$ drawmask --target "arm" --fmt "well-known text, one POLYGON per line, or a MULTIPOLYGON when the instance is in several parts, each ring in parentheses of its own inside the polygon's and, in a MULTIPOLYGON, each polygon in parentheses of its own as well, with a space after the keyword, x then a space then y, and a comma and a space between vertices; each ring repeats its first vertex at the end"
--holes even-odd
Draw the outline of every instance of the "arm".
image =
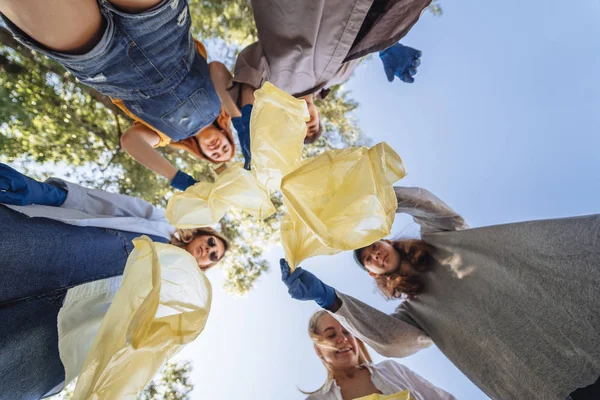
POLYGON ((289 266, 285 260, 281 258, 280 263, 282 275, 282 280, 287 287, 291 297, 298 300, 314 300, 319 306, 328 310, 347 328, 356 336, 363 340, 379 353, 385 356, 400 357, 408 356, 428 346, 432 343, 430 339, 405 312, 402 304, 392 316, 386 314, 339 292, 324 283, 313 274, 298 267, 291 273, 289 266))
POLYGON ((68 193, 63 189, 44 183, 39 182, 17 171, 6 164, 0 163, 0 203, 19 206, 25 206, 33 204, 58 207, 64 203, 68 193))
POLYGON ((241 103, 243 108, 247 105, 253 105, 255 100, 254 94, 255 88, 247 84, 242 84, 241 93, 241 103))
POLYGON ((163 211, 155 207, 151 204, 141 199, 126 195, 116 193, 112 193, 97 189, 86 188, 79 185, 56 178, 49 178, 45 183, 65 190, 67 193, 66 199, 60 207, 80 211, 86 214, 98 217, 134 217, 154 221, 166 222, 163 211))
POLYGON ((24 206, 29 206, 33 204, 51 206, 67 209, 77 210, 96 217, 137 217, 149 220, 164 221, 164 213, 145 201, 131 196, 111 193, 95 189, 90 189, 56 178, 51 178, 44 182, 39 182, 22 174, 5 164, 0 164, 0 202, 11 205, 24 206))
POLYGON ((165 158, 153 147, 159 143, 160 138, 156 133, 146 126, 138 123, 133 125, 125 131, 121 138, 121 145, 133 158, 146 167, 171 181, 177 172, 177 168, 165 158))
POLYGON ((342 323, 341 324, 383 356, 390 357, 405 357, 430 346, 432 342, 426 333, 421 330, 405 311, 402 303, 393 314, 388 315, 355 299, 340 292, 336 292, 340 307, 331 314, 342 323))
POLYGON ((183 191, 198 182, 193 177, 179 170, 165 158, 154 148, 160 141, 160 137, 148 127, 140 123, 136 123, 129 128, 121 137, 121 146, 137 161, 149 169, 168 179, 172 187, 183 191))
MULTIPOLYGON (((231 97, 227 89, 230 84, 232 77, 230 73, 227 69, 224 64, 217 62, 210 62, 209 67, 212 81, 224 107, 228 113, 232 116, 232 123, 237 131, 241 149, 245 160, 244 168, 250 170, 251 155, 250 150, 250 131, 249 127, 250 121, 250 116, 254 99, 253 90, 250 92, 252 102, 242 108, 242 111, 239 110, 235 102, 231 97)), ((245 93, 244 88, 248 86, 243 83, 242 94, 242 99, 245 93)), ((247 92, 250 87, 246 91, 246 98, 249 94, 247 92)))
POLYGON ((230 85, 232 78, 231 74, 224 64, 217 62, 211 62, 209 65, 209 71, 211 80, 220 99, 225 109, 230 115, 233 118, 241 117, 241 113, 237 106, 229 94, 227 89, 230 85))
POLYGON ((450 231, 470 228, 463 218, 437 197, 425 189, 420 188, 394 187, 398 203, 397 213, 406 213, 413 216, 415 222, 421 226, 421 233, 432 233, 440 231, 450 231))

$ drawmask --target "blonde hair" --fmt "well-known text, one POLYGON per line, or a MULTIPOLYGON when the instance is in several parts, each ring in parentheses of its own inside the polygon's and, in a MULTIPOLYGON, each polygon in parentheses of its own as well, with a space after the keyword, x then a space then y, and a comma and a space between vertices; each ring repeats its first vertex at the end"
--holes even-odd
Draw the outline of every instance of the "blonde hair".
POLYGON ((225 255, 229 248, 230 244, 227 238, 212 228, 208 227, 199 227, 201 228, 187 229, 177 229, 172 235, 169 243, 176 246, 183 248, 188 244, 195 238, 199 236, 213 236, 219 239, 223 242, 224 247, 224 251, 223 255, 225 255))
MULTIPOLYGON (((337 350, 317 332, 318 321, 325 315, 329 313, 325 310, 319 310, 312 315, 309 321, 308 333, 314 344, 315 350, 319 347, 327 349, 333 349, 337 350)), ((359 367, 361 367, 372 363, 371 357, 364 343, 360 339, 355 337, 357 343, 359 367)), ((331 382, 334 380, 332 367, 325 361, 323 357, 320 358, 327 371, 327 379, 319 389, 311 392, 300 390, 303 394, 310 395, 320 391, 331 382)))

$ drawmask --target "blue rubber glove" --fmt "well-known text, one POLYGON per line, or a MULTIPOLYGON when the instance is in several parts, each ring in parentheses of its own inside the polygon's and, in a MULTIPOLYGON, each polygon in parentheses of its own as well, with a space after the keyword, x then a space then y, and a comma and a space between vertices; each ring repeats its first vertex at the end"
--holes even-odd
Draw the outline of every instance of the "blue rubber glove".
POLYGON ((50 184, 39 182, 22 174, 5 164, 0 163, 0 203, 23 206, 33 204, 53 206, 61 206, 67 198, 67 190, 50 184))
POLYGON ((194 178, 178 169, 176 174, 170 183, 171 187, 184 191, 190 186, 192 186, 198 182, 194 178))
POLYGON ((244 142, 240 139, 242 150, 245 160, 245 164, 244 168, 250 171, 251 159, 251 155, 250 124, 250 120, 253 107, 252 104, 248 104, 243 107, 241 111, 242 115, 242 122, 247 136, 244 142))
POLYGON ((240 142, 241 150, 245 160, 244 165, 244 169, 250 170, 251 161, 250 138, 250 117, 253 106, 250 103, 242 108, 242 116, 240 117, 232 118, 232 122, 235 128, 238 133, 238 137, 240 142))
POLYGON ((422 52, 418 50, 396 43, 396 44, 378 53, 383 63, 385 73, 389 82, 393 81, 395 75, 404 82, 409 83, 414 83, 414 76, 417 72, 417 69, 421 62, 420 59, 422 52))
POLYGON ((333 305, 336 299, 336 294, 333 288, 325 284, 310 272, 304 270, 300 267, 296 268, 294 272, 290 274, 290 267, 285 259, 280 259, 280 264, 282 276, 282 280, 288 288, 288 292, 293 299, 300 300, 315 300, 319 306, 323 308, 328 309, 333 305))

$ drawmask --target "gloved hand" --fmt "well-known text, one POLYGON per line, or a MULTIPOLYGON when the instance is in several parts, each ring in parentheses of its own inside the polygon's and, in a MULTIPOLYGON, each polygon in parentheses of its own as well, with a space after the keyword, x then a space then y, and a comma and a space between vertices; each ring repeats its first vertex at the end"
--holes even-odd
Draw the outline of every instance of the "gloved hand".
POLYGON ((421 51, 396 43, 396 44, 378 53, 383 63, 385 73, 389 82, 393 81, 395 75, 404 82, 413 84, 414 80, 413 76, 417 73, 417 69, 420 64, 421 51))
POLYGON ((336 298, 335 290, 331 287, 325 284, 310 272, 304 270, 300 267, 296 268, 294 272, 290 274, 290 267, 285 259, 280 259, 280 264, 282 276, 282 280, 288 288, 288 292, 293 299, 300 300, 315 300, 319 306, 326 309, 330 308, 334 303, 336 298))
POLYGON ((250 171, 251 159, 251 149, 250 144, 251 146, 250 133, 250 123, 251 113, 253 108, 253 104, 248 104, 243 107, 241 111, 242 115, 242 122, 247 136, 247 140, 242 146, 242 151, 245 159, 245 163, 244 168, 250 171))
POLYGON ((185 173, 180 170, 178 170, 176 174, 173 178, 170 183, 171 187, 184 191, 190 186, 192 186, 198 182, 191 176, 185 173))
POLYGON ((21 206, 35 204, 53 206, 59 206, 63 204, 67 196, 67 190, 50 184, 39 182, 22 174, 5 164, 0 163, 0 203, 21 206))
POLYGON ((237 131, 243 156, 245 161, 244 163, 244 167, 246 170, 250 170, 251 162, 250 137, 250 117, 253 106, 249 104, 245 106, 241 109, 242 116, 240 117, 232 118, 232 122, 237 131))

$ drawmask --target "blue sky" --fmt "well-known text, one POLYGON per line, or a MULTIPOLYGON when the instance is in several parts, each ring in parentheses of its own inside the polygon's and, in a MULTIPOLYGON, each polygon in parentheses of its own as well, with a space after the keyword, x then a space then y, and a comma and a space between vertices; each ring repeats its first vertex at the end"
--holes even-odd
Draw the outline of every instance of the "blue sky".
MULTIPOLYGON (((424 53, 416 84, 388 83, 377 56, 364 63, 345 86, 360 103, 356 116, 364 132, 376 142, 387 141, 403 158, 409 174, 400 184, 428 188, 463 215, 473 227, 502 223, 600 212, 600 78, 600 3, 596 0, 527 2, 512 0, 490 2, 463 0, 459 2, 443 1, 444 15, 438 19, 426 13, 402 43, 421 49, 424 53)), ((215 291, 213 307, 206 331, 176 357, 194 361, 192 399, 303 399, 296 387, 318 389, 326 373, 313 351, 306 332, 308 318, 316 308, 315 303, 291 301, 280 281, 277 261, 283 252, 278 246, 268 254, 272 269, 246 298, 232 298, 222 292, 222 277, 219 271, 209 272, 215 291)), ((375 290, 373 282, 354 265, 350 253, 308 260, 303 265, 329 284, 382 310, 392 311, 398 303, 385 301, 375 290)), ((400 361, 460 399, 487 399, 434 347, 400 361)), ((393 233, 408 235, 417 232, 408 218, 397 217, 393 233)))

